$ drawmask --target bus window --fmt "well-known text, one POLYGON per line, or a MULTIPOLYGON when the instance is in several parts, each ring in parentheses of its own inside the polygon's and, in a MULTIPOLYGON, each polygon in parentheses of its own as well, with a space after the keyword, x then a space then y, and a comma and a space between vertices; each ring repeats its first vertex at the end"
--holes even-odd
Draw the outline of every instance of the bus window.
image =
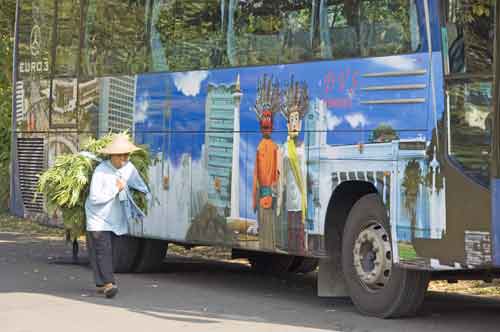
POLYGON ((228 17, 227 46, 227 53, 230 66, 260 65, 306 61, 313 59, 313 53, 311 49, 312 40, 311 27, 311 14, 314 0, 305 1, 293 0, 259 1, 246 1, 246 2, 230 0, 228 17))
POLYGON ((418 17, 424 17, 419 12, 414 0, 396 1, 333 1, 321 0, 319 8, 319 25, 321 44, 321 57, 338 59, 343 58, 378 56, 383 56, 416 52, 421 50, 421 34, 418 17))
POLYGON ((52 59, 52 44, 54 13, 54 3, 50 1, 42 4, 36 1, 20 1, 19 29, 18 35, 19 41, 19 56, 17 66, 20 80, 29 79, 47 79, 50 74, 52 59))
POLYGON ((83 19, 84 30, 81 66, 83 75, 88 77, 105 75, 137 73, 145 71, 147 62, 146 52, 145 17, 144 1, 100 0, 88 0, 83 5, 83 19))
POLYGON ((494 24, 494 12, 491 0, 475 0, 469 1, 457 0, 444 1, 446 29, 447 51, 448 57, 445 61, 448 73, 472 73, 476 74, 483 73, 492 74, 493 50, 494 24))
POLYGON ((78 1, 70 0, 55 0, 55 25, 54 23, 55 32, 53 36, 55 37, 55 55, 54 74, 57 76, 64 76, 71 77, 76 76, 77 70, 76 70, 79 48, 79 31, 78 27, 80 23, 80 5, 78 1))
POLYGON ((448 156, 463 170, 464 174, 480 184, 489 186, 489 169, 491 148, 492 100, 492 70, 494 23, 494 6, 491 0, 449 0, 442 3, 444 15, 443 27, 445 44, 444 61, 446 73, 447 109, 446 123, 448 132, 448 156))
POLYGON ((448 84, 449 112, 449 142, 448 144, 450 157, 454 160, 469 177, 482 184, 488 185, 489 181, 489 167, 491 136, 492 116, 491 112, 492 94, 492 86, 491 81, 483 81, 481 82, 456 82, 448 84))
POLYGON ((224 13, 225 8, 220 0, 200 0, 177 1, 153 0, 152 9, 153 7, 151 30, 152 57, 153 61, 152 68, 165 69, 175 71, 216 68, 224 65, 224 52, 225 38, 223 34, 223 22, 221 17, 224 13))

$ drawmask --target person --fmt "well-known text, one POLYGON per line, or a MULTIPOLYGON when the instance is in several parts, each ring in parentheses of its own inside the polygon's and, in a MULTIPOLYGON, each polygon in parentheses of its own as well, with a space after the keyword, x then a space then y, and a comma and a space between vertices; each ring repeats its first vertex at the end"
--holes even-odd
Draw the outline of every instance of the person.
POLYGON ((124 135, 116 135, 111 142, 99 152, 105 155, 109 155, 109 159, 102 161, 96 168, 92 176, 89 194, 85 204, 87 237, 89 246, 89 258, 93 270, 94 278, 98 293, 102 293, 108 298, 112 298, 119 292, 113 273, 113 265, 112 261, 113 253, 113 238, 128 233, 128 219, 145 216, 132 200, 129 188, 133 188, 149 195, 149 190, 135 167, 129 160, 129 154, 140 149, 129 141, 128 137, 124 135))

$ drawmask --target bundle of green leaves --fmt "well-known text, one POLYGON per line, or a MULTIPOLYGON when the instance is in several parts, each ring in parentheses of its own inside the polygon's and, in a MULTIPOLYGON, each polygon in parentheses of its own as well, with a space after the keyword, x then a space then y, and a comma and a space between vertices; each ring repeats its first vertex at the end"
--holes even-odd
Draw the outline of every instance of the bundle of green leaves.
MULTIPOLYGON (((85 230, 85 212, 84 205, 89 192, 92 175, 99 162, 89 157, 78 154, 62 154, 57 157, 54 164, 39 177, 37 191, 44 194, 46 199, 48 212, 52 214, 57 210, 61 211, 64 226, 69 232, 71 239, 75 239, 84 234, 85 230)), ((151 164, 151 160, 147 149, 142 146, 142 149, 132 153, 130 156, 130 160, 134 165, 147 185, 149 186, 148 170, 151 164)), ((83 150, 91 153, 101 159, 106 159, 108 156, 100 154, 100 151, 111 142, 115 134, 109 134, 99 139, 91 139, 83 146, 83 150)), ((145 195, 139 191, 132 190, 133 199, 141 210, 147 213, 147 203, 145 195)))

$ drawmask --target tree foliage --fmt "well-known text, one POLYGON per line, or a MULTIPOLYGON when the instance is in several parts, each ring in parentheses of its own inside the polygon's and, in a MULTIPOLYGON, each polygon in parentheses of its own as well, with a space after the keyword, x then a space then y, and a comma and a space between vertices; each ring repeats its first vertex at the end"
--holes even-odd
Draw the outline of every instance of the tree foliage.
MULTIPOLYGON (((82 60, 82 73, 90 77, 97 75, 130 74, 144 72, 147 68, 148 61, 146 53, 148 41, 146 35, 145 21, 146 17, 145 0, 131 1, 90 1, 82 2, 80 9, 76 4, 70 10, 83 13, 82 19, 84 26, 82 60)), ((69 10, 66 15, 74 15, 69 10)), ((77 35, 74 43, 78 43, 77 35)))
POLYGON ((0 0, 0 8, 3 8, 0 12, 0 208, 7 207, 9 195, 9 180, 10 148, 12 95, 12 49, 14 28, 15 8, 15 0, 0 0))

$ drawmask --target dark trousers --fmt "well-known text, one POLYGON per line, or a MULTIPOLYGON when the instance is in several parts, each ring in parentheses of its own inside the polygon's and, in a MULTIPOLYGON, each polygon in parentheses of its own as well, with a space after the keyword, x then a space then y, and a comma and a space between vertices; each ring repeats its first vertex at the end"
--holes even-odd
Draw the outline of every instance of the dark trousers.
POLYGON ((90 263, 93 270, 95 283, 97 287, 110 283, 115 283, 113 272, 112 251, 112 244, 114 233, 107 231, 89 231, 87 234, 88 251, 90 263))

